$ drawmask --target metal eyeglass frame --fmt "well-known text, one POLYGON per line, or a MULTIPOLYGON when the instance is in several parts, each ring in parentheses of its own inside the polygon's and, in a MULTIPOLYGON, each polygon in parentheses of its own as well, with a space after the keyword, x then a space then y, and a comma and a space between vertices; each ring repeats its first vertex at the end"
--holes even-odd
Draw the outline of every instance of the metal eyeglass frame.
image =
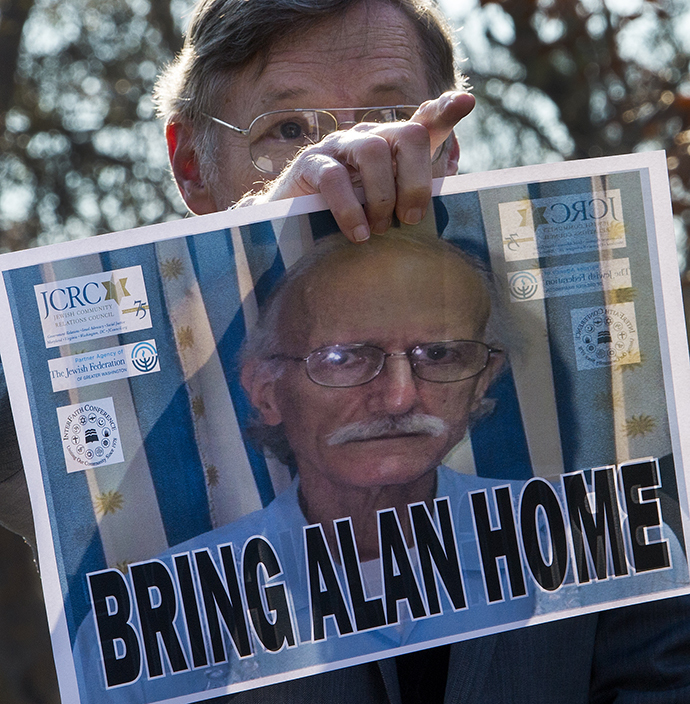
POLYGON ((504 350, 492 347, 484 342, 475 340, 442 340, 415 345, 406 351, 390 353, 375 345, 364 343, 357 343, 345 345, 326 345, 313 350, 306 357, 298 357, 280 354, 271 355, 270 359, 281 359, 307 363, 311 357, 322 350, 342 348, 348 349, 357 348, 367 348, 379 350, 382 354, 381 361, 372 377, 356 384, 340 385, 326 384, 316 380, 310 375, 308 363, 305 370, 309 379, 317 385, 332 388, 352 388, 370 383, 380 374, 384 367, 386 359, 390 357, 407 357, 412 373, 418 378, 431 383, 455 383, 473 378, 482 373, 488 367, 492 354, 504 354, 504 350), (415 362, 410 355, 418 348, 452 342, 471 342, 481 345, 487 349, 487 356, 484 365, 476 372, 460 379, 448 380, 441 380, 427 379, 419 374, 415 366, 415 362))
MULTIPOLYGON (((333 132, 338 131, 345 125, 353 126, 365 121, 366 116, 375 111, 382 110, 392 110, 411 109, 414 113, 420 105, 385 105, 387 106, 327 108, 301 108, 274 110, 262 113, 253 119, 248 128, 244 129, 231 124, 221 119, 204 112, 200 113, 205 117, 220 125, 225 127, 243 136, 248 137, 254 125, 260 120, 270 115, 277 115, 283 113, 302 113, 311 112, 324 113, 330 116, 335 122, 335 128, 333 132), (334 112, 359 112, 364 111, 360 120, 339 121, 334 112)), ((281 172, 269 171, 259 166, 249 151, 254 167, 263 173, 276 174, 281 172)), ((434 160, 439 158, 442 151, 440 149, 434 160)), ((320 141, 332 131, 322 136, 320 141)), ((380 124, 394 124, 392 123, 376 123, 380 124)), ((397 122, 403 122, 407 120, 402 120, 397 122)))

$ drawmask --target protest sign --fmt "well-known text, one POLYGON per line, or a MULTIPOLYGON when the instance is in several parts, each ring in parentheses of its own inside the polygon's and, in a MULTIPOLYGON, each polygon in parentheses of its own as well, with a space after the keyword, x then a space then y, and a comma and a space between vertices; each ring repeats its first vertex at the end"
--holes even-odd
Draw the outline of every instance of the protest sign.
POLYGON ((688 413, 689 368, 664 155, 653 153, 453 177, 437 182, 433 206, 422 224, 358 246, 339 242, 331 216, 317 196, 232 211, 1 256, 0 310, 6 331, 0 346, 36 520, 41 571, 63 699, 72 702, 190 702, 437 645, 626 604, 688 593, 686 438, 679 423, 688 413))

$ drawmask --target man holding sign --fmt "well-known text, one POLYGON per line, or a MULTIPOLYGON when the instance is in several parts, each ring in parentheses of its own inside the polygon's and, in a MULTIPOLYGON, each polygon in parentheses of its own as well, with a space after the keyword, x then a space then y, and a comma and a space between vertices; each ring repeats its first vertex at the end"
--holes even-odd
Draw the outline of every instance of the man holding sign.
MULTIPOLYGON (((228 0, 202 3, 195 14, 183 52, 159 87, 158 100, 167 122, 166 131, 173 172, 189 209, 200 214, 243 204, 321 192, 346 237, 359 242, 387 230, 394 216, 413 225, 422 219, 430 200, 432 177, 455 173, 459 152, 452 127, 473 107, 473 98, 464 92, 452 92, 455 80, 450 36, 432 6, 420 0, 332 0, 328 2, 228 0), (364 190, 364 206, 360 205, 354 187, 364 190)), ((592 615, 465 642, 433 655, 435 691, 407 682, 408 671, 425 675, 418 663, 401 665, 399 680, 393 660, 341 670, 238 695, 227 701, 400 701, 443 700, 447 701, 576 702, 682 702, 690 698, 690 671, 682 659, 690 625, 685 601, 677 600, 592 615)), ((312 520, 328 520, 322 498, 328 485, 349 483, 347 505, 336 508, 339 515, 352 515, 362 484, 396 487, 383 473, 401 473, 416 486, 416 501, 433 498, 435 470, 448 444, 462 436, 467 420, 499 366, 500 354, 487 348, 486 364, 470 377, 443 384, 426 399, 415 390, 426 382, 413 358, 434 351, 426 344, 467 338, 482 344, 483 314, 478 300, 477 316, 448 321, 453 330, 429 330, 414 339, 378 339, 369 333, 347 341, 383 349, 382 368, 365 384, 341 387, 359 400, 342 411, 366 405, 387 407, 389 416, 414 405, 446 425, 427 419, 410 434, 398 426, 376 437, 343 439, 334 427, 320 429, 300 444, 296 428, 285 427, 301 468, 303 512, 312 520), (388 447, 394 456, 388 468, 382 462, 379 477, 363 474, 354 482, 341 473, 325 477, 315 456, 357 455, 363 444, 379 453, 388 447), (421 469, 407 445, 426 444, 433 459, 421 469), (363 389, 382 389, 387 392, 362 399, 363 389), (341 440, 330 445, 327 436, 341 440)), ((303 367, 317 350, 334 345, 323 328, 320 342, 282 351, 285 374, 272 382, 251 373, 247 386, 265 421, 272 425, 286 421, 285 390, 290 384, 325 386, 304 377, 303 367)), ((413 494, 386 487, 386 502, 404 505, 413 494)), ((371 525, 362 524, 363 546, 371 539, 371 525)), ((346 311, 348 299, 328 304, 346 311)), ((361 420, 355 412, 345 427, 361 420)))

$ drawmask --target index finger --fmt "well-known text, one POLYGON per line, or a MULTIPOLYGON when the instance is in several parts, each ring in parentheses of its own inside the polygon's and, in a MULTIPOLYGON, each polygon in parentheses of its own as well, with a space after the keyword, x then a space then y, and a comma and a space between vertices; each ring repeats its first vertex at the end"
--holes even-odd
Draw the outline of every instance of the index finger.
POLYGON ((430 137, 431 154, 434 154, 450 135, 457 123, 471 112, 475 104, 475 97, 466 92, 450 91, 445 93, 436 99, 424 102, 413 115, 410 120, 424 125, 428 130, 430 137))

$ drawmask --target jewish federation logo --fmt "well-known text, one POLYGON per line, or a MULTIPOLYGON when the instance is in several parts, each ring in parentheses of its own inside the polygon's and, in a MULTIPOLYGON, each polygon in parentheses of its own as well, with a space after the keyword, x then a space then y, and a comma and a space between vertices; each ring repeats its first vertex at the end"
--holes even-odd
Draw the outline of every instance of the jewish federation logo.
POLYGON ((155 369, 158 361, 158 354, 154 341, 144 341, 133 346, 131 353, 131 361, 133 366, 141 373, 146 373, 155 369))
POLYGON ((528 271, 520 271, 510 276, 509 283, 511 296, 515 299, 523 301, 534 297, 539 289, 539 281, 533 274, 528 271))

